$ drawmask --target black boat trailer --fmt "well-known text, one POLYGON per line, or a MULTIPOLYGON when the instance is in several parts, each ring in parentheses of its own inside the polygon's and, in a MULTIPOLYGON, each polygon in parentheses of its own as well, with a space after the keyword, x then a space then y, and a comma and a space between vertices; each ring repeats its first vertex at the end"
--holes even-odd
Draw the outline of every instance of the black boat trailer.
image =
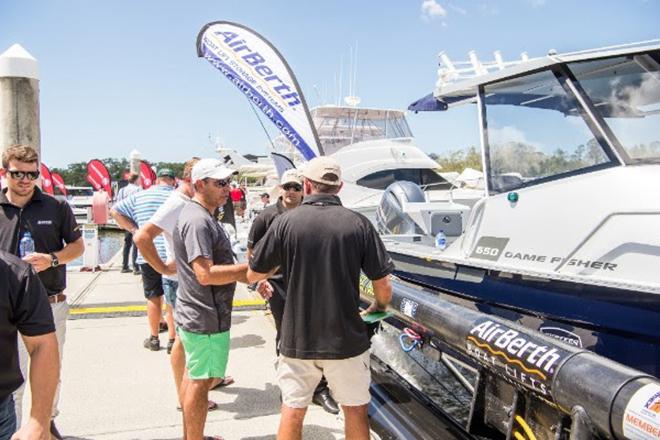
MULTIPOLYGON (((394 278, 392 303, 387 323, 418 337, 416 346, 433 359, 447 364, 449 370, 472 395, 467 423, 462 425, 408 383, 393 370, 377 360, 372 364, 373 381, 370 414, 373 429, 384 439, 405 438, 476 438, 528 440, 645 439, 660 438, 660 381, 656 378, 580 348, 565 343, 507 320, 475 311, 440 298, 436 292, 394 278), (462 365, 470 365, 476 372, 476 379, 473 384, 462 375, 451 359, 462 365)), ((361 298, 366 303, 372 302, 373 294, 369 282, 361 282, 361 298)))

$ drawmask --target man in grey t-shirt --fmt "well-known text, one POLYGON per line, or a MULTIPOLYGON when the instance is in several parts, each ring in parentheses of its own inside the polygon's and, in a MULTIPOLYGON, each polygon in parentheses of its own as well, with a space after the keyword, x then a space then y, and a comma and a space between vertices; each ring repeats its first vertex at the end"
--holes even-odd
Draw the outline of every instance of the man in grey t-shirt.
POLYGON ((192 178, 195 194, 182 210, 173 234, 174 248, 179 284, 175 314, 178 335, 185 351, 187 374, 182 384, 181 395, 184 415, 185 437, 189 440, 202 440, 207 411, 208 389, 213 378, 224 378, 228 358, 232 303, 237 281, 246 282, 247 263, 235 264, 229 238, 215 216, 219 207, 223 206, 229 195, 229 180, 235 172, 225 166, 221 161, 213 159, 202 159, 192 168, 192 178))

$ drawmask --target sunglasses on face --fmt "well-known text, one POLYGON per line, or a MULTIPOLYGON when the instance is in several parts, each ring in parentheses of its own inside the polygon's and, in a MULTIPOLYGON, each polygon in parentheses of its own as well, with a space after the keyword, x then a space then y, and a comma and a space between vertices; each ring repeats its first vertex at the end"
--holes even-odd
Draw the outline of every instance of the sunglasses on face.
POLYGON ((23 180, 26 176, 29 180, 33 181, 37 179, 39 177, 40 173, 39 171, 16 171, 8 170, 8 173, 12 179, 19 180, 23 180))
POLYGON ((302 191, 302 186, 298 184, 286 184, 282 186, 283 190, 287 191, 292 190, 298 192, 302 191))
POLYGON ((223 188, 229 185, 229 181, 212 179, 206 179, 206 182, 214 185, 219 188, 223 188))

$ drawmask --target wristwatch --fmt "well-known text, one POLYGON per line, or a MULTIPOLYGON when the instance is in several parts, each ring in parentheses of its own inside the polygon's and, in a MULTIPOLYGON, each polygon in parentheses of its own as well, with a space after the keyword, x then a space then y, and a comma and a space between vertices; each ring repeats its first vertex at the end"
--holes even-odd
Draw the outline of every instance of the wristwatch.
POLYGON ((51 253, 48 255, 50 255, 52 260, 51 263, 51 267, 53 267, 54 268, 59 266, 59 260, 55 253, 51 253))

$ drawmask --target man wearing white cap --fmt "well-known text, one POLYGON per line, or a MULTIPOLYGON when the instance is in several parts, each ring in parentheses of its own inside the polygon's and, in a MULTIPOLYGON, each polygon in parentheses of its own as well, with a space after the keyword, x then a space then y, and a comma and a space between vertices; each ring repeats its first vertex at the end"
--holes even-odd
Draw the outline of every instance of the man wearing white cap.
POLYGON ((185 352, 188 375, 184 379, 180 393, 183 407, 185 438, 189 440, 202 440, 207 411, 209 384, 216 378, 224 378, 226 370, 229 348, 232 302, 237 281, 246 282, 247 264, 235 264, 229 237, 216 219, 217 209, 225 204, 229 195, 229 182, 235 171, 224 166, 221 161, 213 159, 202 159, 193 166, 191 177, 195 194, 182 210, 173 234, 176 264, 179 282, 175 312, 177 331, 185 352))
POLYGON ((335 159, 328 157, 317 157, 309 162, 303 171, 305 199, 300 207, 277 218, 254 249, 247 280, 254 282, 267 278, 275 268, 280 267, 287 289, 282 326, 277 376, 283 402, 278 436, 279 440, 300 439, 307 406, 312 402, 314 390, 323 375, 327 380, 333 397, 343 407, 346 438, 366 440, 370 437, 367 413, 370 396, 369 339, 366 327, 359 314, 359 282, 361 271, 372 281, 375 301, 366 311, 385 310, 391 299, 391 286, 389 277, 394 265, 375 229, 367 218, 342 206, 337 194, 342 187, 341 170, 335 159))

